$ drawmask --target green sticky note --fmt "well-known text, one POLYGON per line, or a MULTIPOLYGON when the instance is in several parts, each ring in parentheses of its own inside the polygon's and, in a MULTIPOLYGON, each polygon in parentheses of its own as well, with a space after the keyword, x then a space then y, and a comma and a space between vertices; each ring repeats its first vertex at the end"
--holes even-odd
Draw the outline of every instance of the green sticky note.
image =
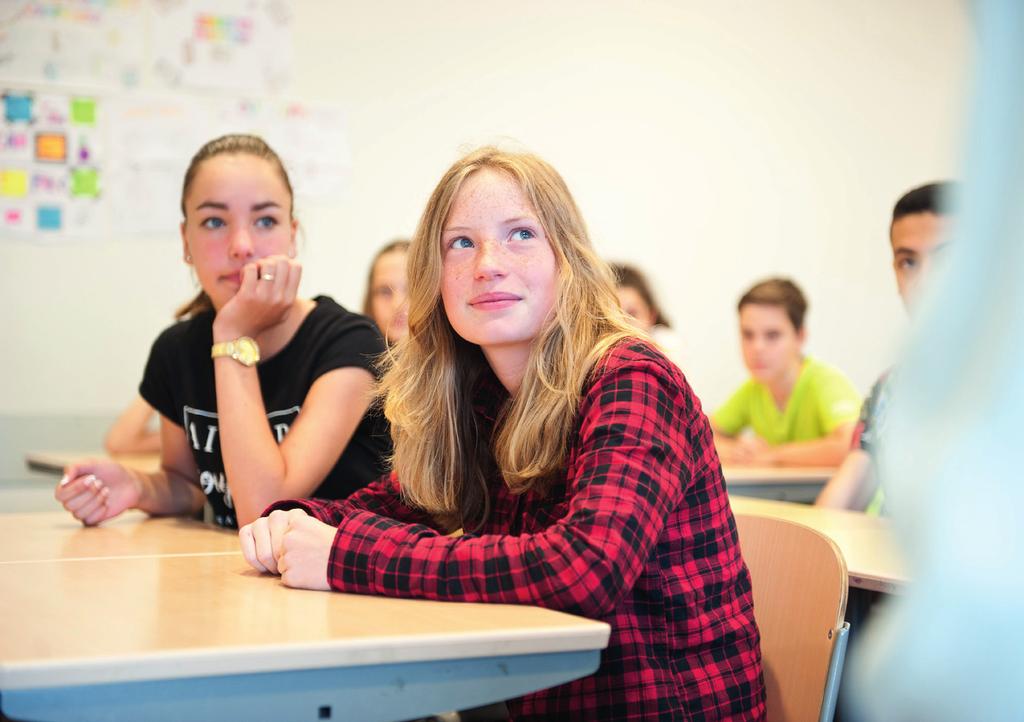
POLYGON ((26 195, 28 191, 28 175, 25 171, 19 170, 2 170, 0 173, 0 195, 11 197, 22 197, 26 195))
POLYGON ((73 98, 71 102, 71 118, 73 123, 84 125, 94 125, 96 116, 96 101, 90 98, 73 98))
POLYGON ((78 197, 95 197, 99 195, 99 185, 98 172, 94 169, 76 168, 71 171, 71 195, 78 197))

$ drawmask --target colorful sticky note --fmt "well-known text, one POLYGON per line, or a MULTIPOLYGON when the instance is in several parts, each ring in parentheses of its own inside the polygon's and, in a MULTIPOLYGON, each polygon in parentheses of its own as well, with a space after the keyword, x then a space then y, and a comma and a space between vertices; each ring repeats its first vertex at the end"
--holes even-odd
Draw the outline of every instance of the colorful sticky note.
POLYGON ((80 196, 95 197, 99 195, 99 188, 98 171, 94 169, 84 168, 77 168, 72 170, 71 175, 71 194, 74 196, 80 196))
POLYGON ((27 172, 23 170, 13 169, 0 170, 0 196, 15 197, 22 197, 26 195, 28 191, 29 176, 27 172))
POLYGON ((37 161, 64 162, 67 157, 67 142, 65 134, 55 133, 37 133, 35 147, 35 156, 37 161))
POLYGON ((33 193, 62 193, 67 190, 67 174, 62 172, 49 172, 45 170, 32 172, 31 189, 33 193))
POLYGON ((23 130, 17 130, 12 128, 8 128, 0 131, 0 151, 12 151, 14 152, 28 150, 30 143, 30 136, 28 132, 23 130))
POLYGON ((96 103, 94 99, 90 98, 72 98, 71 103, 71 119, 73 123, 84 125, 94 125, 96 120, 96 103))
POLYGON ((33 99, 31 95, 23 94, 19 94, 5 93, 3 97, 5 119, 9 122, 30 122, 32 119, 33 105, 33 99))
POLYGON ((8 204, 0 203, 0 232, 4 232, 8 235, 15 233, 30 233, 36 230, 35 225, 35 215, 34 208, 27 203, 12 202, 8 204))
POLYGON ((6 204, 0 201, 0 233, 28 233, 34 230, 34 215, 27 206, 23 206, 16 203, 6 204))
POLYGON ((60 207, 56 206, 41 206, 37 208, 37 226, 39 230, 60 230, 62 223, 62 211, 60 207))

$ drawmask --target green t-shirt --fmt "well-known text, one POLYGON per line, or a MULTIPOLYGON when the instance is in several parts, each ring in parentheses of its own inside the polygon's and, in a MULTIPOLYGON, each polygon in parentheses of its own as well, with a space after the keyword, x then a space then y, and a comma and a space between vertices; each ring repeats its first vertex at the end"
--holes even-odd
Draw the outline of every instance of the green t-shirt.
POLYGON ((752 379, 743 384, 711 417, 718 430, 732 437, 748 427, 770 444, 777 445, 790 442, 816 440, 827 436, 842 424, 857 422, 862 399, 847 377, 840 370, 806 356, 799 376, 784 410, 779 409, 767 387, 752 379))

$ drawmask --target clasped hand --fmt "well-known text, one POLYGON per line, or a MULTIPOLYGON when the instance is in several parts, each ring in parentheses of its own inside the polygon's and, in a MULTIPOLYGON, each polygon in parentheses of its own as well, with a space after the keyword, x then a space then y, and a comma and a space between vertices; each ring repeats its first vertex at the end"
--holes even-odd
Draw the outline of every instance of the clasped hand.
POLYGON ((728 464, 751 465, 760 465, 769 466, 774 464, 774 449, 770 444, 760 437, 754 435, 737 438, 726 453, 722 455, 723 462, 728 464))
POLYGON ((277 510, 241 528, 239 534, 243 554, 247 562, 258 571, 280 575, 285 586, 315 590, 329 590, 327 567, 336 529, 310 516, 304 510, 292 509, 287 511, 277 510))
POLYGON ((225 338, 235 338, 239 336, 255 336, 285 319, 292 308, 296 299, 302 270, 300 262, 281 255, 273 255, 248 263, 241 270, 240 286, 234 296, 230 298, 218 312, 214 321, 215 331, 220 331, 225 338))
POLYGON ((121 465, 110 460, 98 459, 87 459, 70 465, 66 469, 63 477, 55 489, 54 496, 73 516, 87 526, 93 526, 138 505, 140 497, 139 485, 131 472, 121 465))

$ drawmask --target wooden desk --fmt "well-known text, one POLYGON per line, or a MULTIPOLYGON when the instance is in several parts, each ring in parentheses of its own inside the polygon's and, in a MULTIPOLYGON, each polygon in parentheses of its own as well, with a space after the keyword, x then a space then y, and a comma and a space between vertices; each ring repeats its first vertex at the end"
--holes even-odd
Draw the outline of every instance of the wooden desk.
POLYGON ((857 512, 820 508, 807 505, 736 496, 730 496, 730 503, 734 512, 778 517, 806 525, 833 539, 845 557, 851 587, 890 593, 897 591, 908 582, 905 565, 889 520, 857 512))
POLYGON ((610 633, 609 625, 535 607, 446 603, 290 590, 274 577, 256 574, 245 564, 232 534, 183 520, 147 520, 136 514, 94 529, 83 529, 56 514, 5 515, 0 535, 0 705, 4 714, 15 719, 57 720, 223 719, 402 720, 442 710, 486 704, 585 676, 596 670, 610 633))
POLYGON ((723 467, 723 473, 729 494, 733 495, 809 503, 813 502, 817 495, 836 470, 830 467, 798 467, 729 465, 723 467))
MULTIPOLYGON (((111 456, 104 451, 90 450, 83 451, 53 450, 43 450, 39 451, 30 451, 25 454, 25 463, 30 470, 59 475, 63 474, 63 469, 72 462, 85 458, 102 458, 111 456)), ((148 471, 157 471, 160 467, 160 454, 121 454, 111 457, 116 461, 128 467, 148 471)))
POLYGON ((62 509, 60 511, 5 515, 2 519, 3 529, 0 533, 0 563, 84 560, 99 558, 168 556, 204 554, 236 554, 240 551, 237 532, 178 517, 149 519, 143 512, 129 511, 97 527, 87 528, 62 509))

